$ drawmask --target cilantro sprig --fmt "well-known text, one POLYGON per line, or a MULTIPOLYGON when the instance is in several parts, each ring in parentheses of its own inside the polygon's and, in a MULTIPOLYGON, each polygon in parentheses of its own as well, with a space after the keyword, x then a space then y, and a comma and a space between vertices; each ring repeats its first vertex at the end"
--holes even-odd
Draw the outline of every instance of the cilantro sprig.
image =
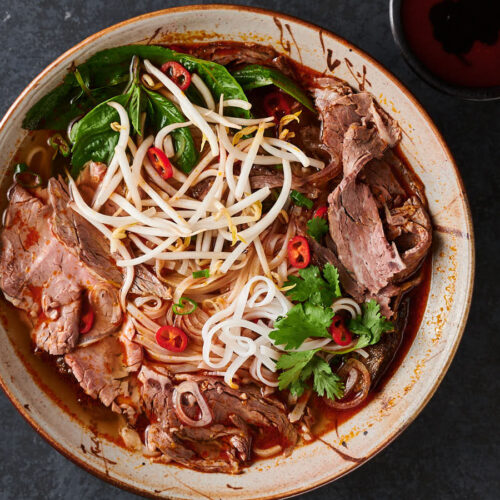
POLYGON ((286 293, 293 301, 302 302, 308 302, 315 305, 319 305, 325 307, 329 307, 335 298, 341 297, 339 277, 337 269, 329 263, 325 265, 322 274, 317 266, 310 266, 299 271, 299 277, 290 275, 284 285, 285 287, 292 286, 294 287, 286 293))
POLYGON ((351 319, 348 325, 349 330, 355 334, 359 335, 359 339, 354 349, 357 349, 378 343, 380 341, 382 333, 392 331, 394 327, 393 323, 387 320, 385 316, 381 315, 380 305, 373 299, 361 305, 362 311, 362 315, 351 319))
POLYGON ((307 233, 313 238, 320 243, 325 234, 328 233, 328 224, 325 218, 321 217, 314 217, 307 222, 307 233))
POLYGON ((321 396, 326 395, 329 399, 341 398, 344 390, 344 385, 338 375, 332 372, 330 365, 317 354, 319 349, 306 351, 286 353, 281 356, 277 363, 277 368, 283 370, 280 374, 278 380, 280 390, 288 388, 293 395, 300 397, 309 386, 307 381, 312 378, 313 384, 313 389, 321 396))
MULTIPOLYGON (((275 322, 274 329, 269 335, 276 345, 283 346, 288 352, 281 355, 277 362, 277 367, 281 372, 278 378, 280 390, 288 388, 293 395, 301 396, 312 380, 312 389, 321 396, 325 395, 331 399, 342 397, 344 387, 342 381, 331 369, 330 365, 318 355, 319 349, 295 352, 307 338, 327 338, 331 335, 329 331, 334 314, 331 306, 334 299, 341 297, 339 274, 336 268, 330 264, 326 264, 322 271, 316 266, 310 266, 299 271, 299 276, 290 276, 284 286, 291 287, 286 293, 296 304, 290 309, 285 317, 278 318, 275 322)), ((350 331, 359 336, 355 345, 343 351, 336 351, 337 355, 344 355, 356 349, 379 343, 382 333, 392 331, 395 326, 380 313, 380 305, 373 299, 361 305, 362 314, 350 320, 348 326, 350 331)))
POLYGON ((304 304, 298 304, 292 307, 286 316, 277 320, 274 325, 275 329, 268 336, 278 345, 284 345, 287 350, 295 349, 301 346, 304 341, 310 337, 329 337, 330 333, 327 330, 331 323, 334 314, 331 308, 326 308, 307 302, 304 304))

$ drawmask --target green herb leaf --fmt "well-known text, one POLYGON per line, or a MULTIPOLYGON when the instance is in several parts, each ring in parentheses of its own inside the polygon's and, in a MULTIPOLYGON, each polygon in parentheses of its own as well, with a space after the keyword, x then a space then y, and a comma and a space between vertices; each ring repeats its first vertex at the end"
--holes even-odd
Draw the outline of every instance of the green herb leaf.
MULTIPOLYGON (((210 61, 199 59, 187 54, 179 53, 165 47, 150 45, 127 45, 101 51, 90 58, 86 64, 91 68, 109 67, 118 73, 117 69, 121 68, 121 72, 126 72, 132 56, 136 55, 143 59, 149 59, 154 65, 161 65, 168 61, 176 61, 182 64, 188 71, 197 73, 211 91, 216 102, 224 95, 224 99, 241 99, 246 101, 247 99, 240 85, 224 66, 210 61)), ((233 115, 247 118, 251 117, 249 111, 238 108, 226 108, 226 112, 233 115)))
MULTIPOLYGON (((225 67, 216 63, 202 60, 186 54, 181 54, 164 47, 148 45, 129 45, 105 50, 97 53, 66 76, 62 84, 41 98, 28 112, 23 121, 23 129, 43 129, 64 130, 72 119, 86 113, 98 104, 122 93, 129 80, 131 59, 134 55, 150 59, 153 64, 159 65, 170 60, 178 61, 185 66, 188 71, 198 73, 212 93, 216 102, 223 93, 225 99, 247 99, 241 87, 225 67)), ((226 108, 227 113, 246 118, 251 116, 249 111, 238 108, 226 108)), ((188 95, 196 100, 197 91, 188 89, 188 95)))
POLYGON ((141 113, 145 110, 147 99, 145 95, 140 86, 135 86, 132 88, 130 101, 128 107, 128 112, 130 121, 135 131, 140 135, 142 135, 141 124, 141 113))
POLYGON ((210 272, 209 269, 203 269, 205 270, 194 271, 192 274, 193 278, 207 278, 210 276, 210 272))
POLYGON ((72 105, 71 101, 78 95, 82 93, 76 85, 73 75, 68 75, 62 84, 49 93, 44 96, 28 111, 23 120, 22 127, 29 130, 34 130, 43 128, 57 130, 63 130, 71 120, 84 112, 82 108, 78 105, 72 105))
POLYGON ((299 277, 290 275, 284 285, 286 287, 294 285, 292 289, 287 291, 287 295, 294 301, 302 302, 309 301, 311 304, 320 305, 324 307, 330 307, 334 299, 341 296, 338 273, 335 267, 330 264, 326 264, 323 273, 326 279, 322 278, 319 268, 315 266, 310 266, 304 269, 299 270, 299 277))
MULTIPOLYGON (((83 90, 74 72, 67 74, 62 84, 41 98, 27 113, 22 124, 23 128, 31 130, 42 129, 65 130, 71 120, 86 113, 96 105, 122 93, 129 74, 125 72, 121 79, 112 82, 108 85, 103 86, 93 81, 94 88, 89 88, 90 83, 89 72, 85 65, 80 65, 78 69, 80 78, 88 93, 83 90)), ((109 68, 100 68, 105 74, 109 68)))
POLYGON ((283 370, 278 377, 280 391, 281 390, 288 388, 293 395, 300 397, 308 386, 307 381, 313 376, 313 389, 317 392, 319 396, 327 395, 329 399, 341 398, 343 394, 344 386, 338 375, 333 373, 329 364, 317 355, 318 349, 306 351, 285 353, 281 356, 276 365, 279 370, 283 370))
POLYGON ((130 94, 126 94, 111 98, 111 99, 100 104, 93 109, 72 127, 70 138, 73 143, 72 156, 71 162, 73 166, 71 171, 71 175, 76 178, 84 164, 89 161, 101 162, 109 164, 114 153, 114 149, 118 141, 119 133, 111 129, 111 124, 116 121, 120 121, 118 112, 107 103, 113 101, 118 103, 126 107, 130 98, 130 94))
POLYGON ((321 242, 322 238, 328 231, 328 224, 326 220, 322 217, 314 217, 307 222, 307 233, 317 241, 321 242))
POLYGON ((277 369, 284 370, 279 376, 279 389, 282 390, 292 385, 291 390, 292 394, 299 396, 303 393, 305 386, 300 379, 301 372, 311 360, 317 351, 318 350, 309 350, 311 351, 294 352, 281 355, 276 364, 277 369))
POLYGON ((306 209, 311 209, 313 206, 313 201, 308 198, 301 193, 295 190, 292 190, 289 195, 294 204, 298 206, 308 208, 306 209))
POLYGON ((298 304, 292 307, 286 316, 274 322, 275 329, 269 335, 276 345, 284 345, 287 350, 299 348, 305 340, 310 337, 329 337, 330 333, 327 330, 331 323, 334 314, 331 308, 326 308, 306 302, 305 304, 298 304))
POLYGON ((313 103, 307 94, 292 80, 276 69, 257 65, 250 65, 234 72, 233 75, 243 88, 245 90, 249 90, 265 86, 272 85, 276 86, 291 96, 300 103, 312 111, 316 112, 313 103))
POLYGON ((394 324, 380 314, 380 305, 373 299, 363 304, 362 304, 362 315, 350 320, 348 326, 350 331, 360 336, 358 342, 352 349, 356 349, 379 343, 382 333, 394 330, 394 324))
MULTIPOLYGON (((181 123, 186 121, 186 119, 173 103, 159 93, 143 88, 148 98, 147 108, 148 118, 151 122, 154 129, 158 131, 167 125, 174 123, 181 123)), ((186 173, 190 172, 197 162, 198 156, 191 133, 188 127, 184 127, 172 131, 172 135, 176 154, 172 160, 177 168, 186 173)))
POLYGON ((334 290, 335 298, 341 297, 340 280, 339 273, 336 267, 329 263, 327 263, 323 269, 323 275, 334 290))
POLYGON ((329 364, 324 360, 318 356, 315 356, 310 364, 314 379, 313 380, 313 388, 320 397, 326 395, 329 399, 342 398, 344 390, 344 385, 339 376, 333 372, 329 364))

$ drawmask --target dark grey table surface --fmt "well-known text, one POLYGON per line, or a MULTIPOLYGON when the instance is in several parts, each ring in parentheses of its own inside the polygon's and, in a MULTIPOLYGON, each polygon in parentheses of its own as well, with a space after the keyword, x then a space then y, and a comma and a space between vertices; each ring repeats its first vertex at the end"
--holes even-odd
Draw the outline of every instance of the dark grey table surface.
MULTIPOLYGON (((339 481, 302 496, 308 499, 378 499, 382 498, 445 499, 500 498, 499 393, 500 314, 498 310, 500 295, 500 224, 500 102, 480 103, 464 102, 442 94, 429 87, 412 73, 402 59, 391 37, 388 13, 388 0, 271 0, 240 2, 284 12, 317 24, 355 43, 392 71, 417 97, 438 125, 456 158, 467 188, 475 224, 476 242, 476 285, 468 325, 454 362, 434 397, 414 423, 392 444, 369 462, 339 481)), ((0 83, 0 115, 4 112, 33 77, 60 54, 91 34, 120 21, 147 12, 192 2, 110 0, 45 0, 15 1, 0 0, 0 45, 3 54, 0 83)), ((0 499, 86 499, 137 498, 94 477, 65 459, 34 432, 0 391, 0 499)))

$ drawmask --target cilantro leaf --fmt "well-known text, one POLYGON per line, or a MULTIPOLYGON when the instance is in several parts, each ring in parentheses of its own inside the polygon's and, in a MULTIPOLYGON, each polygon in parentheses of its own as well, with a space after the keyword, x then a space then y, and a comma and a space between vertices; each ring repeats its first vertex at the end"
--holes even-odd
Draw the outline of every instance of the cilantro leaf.
POLYGON ((335 298, 341 297, 340 282, 339 273, 335 266, 329 263, 324 266, 323 273, 325 278, 332 287, 334 288, 335 298))
POLYGON ((319 396, 327 395, 329 399, 341 398, 343 394, 344 386, 339 376, 333 373, 328 363, 320 357, 316 355, 319 349, 307 351, 286 353, 281 356, 277 363, 277 368, 283 370, 278 377, 280 391, 288 387, 293 395, 300 397, 303 393, 305 389, 309 387, 307 383, 308 379, 313 378, 313 389, 317 392, 319 396))
POLYGON ((349 325, 349 330, 354 333, 360 336, 355 348, 356 349, 375 344, 379 342, 383 332, 392 331, 394 327, 393 323, 387 320, 380 312, 380 306, 374 299, 362 304, 362 315, 350 320, 349 325))
POLYGON ((274 325, 275 329, 268 336, 278 345, 284 345, 286 349, 294 349, 299 347, 308 337, 330 337, 328 330, 334 315, 333 310, 329 307, 326 308, 306 302, 305 304, 298 304, 292 307, 286 316, 277 320, 274 325))
POLYGON ((308 301, 312 304, 327 307, 331 306, 334 298, 341 296, 339 280, 338 279, 338 273, 335 267, 330 264, 326 264, 323 272, 327 281, 322 276, 317 266, 310 266, 299 271, 299 277, 295 276, 289 276, 285 286, 295 286, 286 293, 293 301, 304 302, 308 301))
POLYGON ((315 350, 309 350, 311 351, 293 352, 281 355, 277 362, 276 367, 284 371, 279 376, 279 390, 290 387, 290 391, 296 396, 300 396, 304 392, 305 386, 300 378, 301 373, 304 368, 310 361, 317 351, 315 350))
POLYGON ((316 355, 313 360, 314 364, 313 370, 314 378, 313 387, 320 397, 326 394, 329 399, 342 398, 344 390, 344 385, 340 378, 337 374, 333 373, 330 366, 326 361, 316 355))
POLYGON ((328 224, 325 218, 321 217, 314 217, 307 222, 307 233, 317 241, 320 242, 322 238, 328 231, 328 224))

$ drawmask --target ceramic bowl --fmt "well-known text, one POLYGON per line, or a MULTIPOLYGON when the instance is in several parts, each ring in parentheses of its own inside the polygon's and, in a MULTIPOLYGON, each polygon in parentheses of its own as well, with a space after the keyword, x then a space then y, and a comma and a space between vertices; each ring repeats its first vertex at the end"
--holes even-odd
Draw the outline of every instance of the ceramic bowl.
MULTIPOLYGON (((258 462, 240 475, 206 474, 174 466, 153 464, 143 457, 128 451, 94 433, 71 408, 64 409, 64 389, 59 394, 59 404, 45 394, 48 389, 55 393, 59 389, 43 386, 39 363, 34 365, 9 340, 25 334, 8 307, 2 303, 0 334, 0 383, 11 401, 37 432, 68 458, 98 476, 117 485, 144 495, 173 498, 275 498, 297 494, 325 484, 346 474, 372 457, 399 435, 416 417, 431 397, 443 378, 459 344, 469 309, 473 279, 474 247, 471 218, 461 178, 450 152, 437 128, 422 107, 403 85, 376 61, 345 40, 318 27, 288 16, 263 10, 226 5, 181 7, 147 14, 113 26, 90 37, 63 54, 32 81, 10 108, 0 124, 0 165, 7 166, 11 161, 16 147, 27 133, 20 127, 24 114, 38 99, 59 84, 73 62, 82 62, 99 50, 129 43, 161 43, 227 40, 265 43, 315 69, 344 79, 356 89, 363 85, 399 123, 403 131, 402 150, 425 185, 435 228, 429 300, 416 339, 396 373, 370 403, 351 419, 313 443, 296 449, 290 457, 280 457, 258 462)), ((5 167, 0 176, 6 176, 5 167)))

